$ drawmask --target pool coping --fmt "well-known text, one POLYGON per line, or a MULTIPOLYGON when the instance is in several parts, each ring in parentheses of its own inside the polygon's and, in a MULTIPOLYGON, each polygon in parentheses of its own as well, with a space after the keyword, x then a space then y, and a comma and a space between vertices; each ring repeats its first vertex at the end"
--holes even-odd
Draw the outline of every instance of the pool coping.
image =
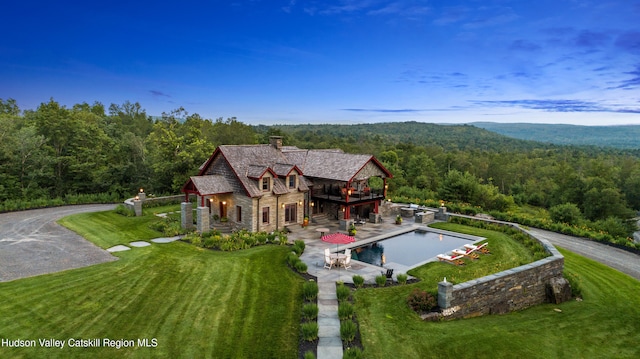
MULTIPOLYGON (((458 237, 470 240, 474 244, 487 238, 456 232, 429 227, 425 225, 417 225, 415 224, 408 227, 404 227, 400 229, 360 240, 344 245, 338 246, 335 252, 343 251, 346 249, 351 249, 390 238, 399 235, 418 230, 458 237)), ((416 264, 409 266, 394 262, 389 262, 381 267, 368 263, 352 259, 354 261, 366 266, 378 268, 388 268, 403 272, 413 269, 428 263, 438 261, 436 255, 416 264)), ((451 250, 462 248, 460 247, 456 248, 452 248, 451 250)))

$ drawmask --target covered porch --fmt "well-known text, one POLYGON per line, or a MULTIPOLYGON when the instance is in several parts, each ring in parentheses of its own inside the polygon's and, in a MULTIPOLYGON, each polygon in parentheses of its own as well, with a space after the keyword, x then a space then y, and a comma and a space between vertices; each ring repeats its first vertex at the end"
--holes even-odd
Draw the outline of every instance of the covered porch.
POLYGON ((183 188, 185 195, 185 200, 182 204, 181 209, 181 222, 183 228, 192 228, 193 224, 193 207, 189 200, 189 195, 196 195, 196 227, 198 232, 204 232, 210 229, 212 219, 216 217, 222 220, 228 220, 232 214, 229 210, 233 205, 233 190, 231 186, 223 176, 209 175, 205 176, 195 176, 190 178, 183 188))

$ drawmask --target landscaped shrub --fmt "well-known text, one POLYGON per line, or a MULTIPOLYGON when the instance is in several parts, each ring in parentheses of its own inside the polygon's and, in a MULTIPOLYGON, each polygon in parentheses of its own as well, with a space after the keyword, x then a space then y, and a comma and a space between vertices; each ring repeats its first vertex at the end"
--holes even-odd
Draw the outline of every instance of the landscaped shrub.
POLYGON ((278 235, 278 240, 280 245, 286 245, 288 242, 288 237, 286 233, 282 232, 281 231, 278 235))
POLYGON ((360 359, 364 358, 364 356, 363 352, 360 348, 356 347, 350 347, 345 350, 343 354, 343 359, 360 359))
POLYGON ((377 285, 381 287, 385 286, 387 279, 388 278, 384 275, 379 275, 375 277, 375 281, 377 285))
POLYGON ((313 321, 314 322, 308 322, 304 323, 301 325, 302 331, 302 336, 304 340, 309 341, 313 341, 317 339, 318 337, 319 327, 317 322, 313 321))
POLYGON ((311 351, 308 351, 304 353, 304 359, 316 359, 316 358, 315 354, 311 351))
POLYGON ((562 273, 569 283, 570 284, 572 297, 577 298, 579 297, 582 298, 580 279, 579 276, 571 272, 565 271, 562 273))
POLYGON ((401 273, 396 276, 396 277, 399 284, 406 284, 407 282, 407 278, 408 278, 407 274, 401 273))
POLYGON ((119 204, 115 209, 114 211, 118 214, 122 215, 126 217, 134 217, 135 215, 135 211, 132 209, 131 209, 123 204, 119 204))
POLYGON ((306 273, 308 268, 306 264, 306 263, 302 262, 304 261, 299 260, 295 265, 295 269, 300 273, 306 273))
POLYGON ((341 339, 344 341, 348 343, 354 341, 357 330, 357 326, 356 323, 351 320, 343 320, 345 321, 341 321, 340 330, 341 339))
POLYGON ((301 250, 301 252, 304 252, 304 250, 306 247, 306 245, 304 241, 302 240, 295 240, 294 243, 294 247, 299 247, 301 250))
POLYGON ((353 317, 355 310, 352 304, 351 304, 347 302, 343 302, 345 303, 340 303, 338 309, 338 315, 340 320, 350 319, 353 317))
POLYGON ((287 256, 287 263, 291 268, 295 268, 296 263, 300 261, 301 261, 297 254, 293 252, 289 252, 289 253, 287 256))
POLYGON ((195 236, 191 236, 188 238, 190 243, 195 246, 197 247, 201 247, 202 245, 202 238, 198 235, 193 235, 195 236))
POLYGON ((317 318, 319 310, 317 305, 314 303, 308 303, 303 306, 302 312, 303 318, 304 318, 308 320, 312 320, 317 318))
POLYGON ((347 286, 343 285, 338 285, 336 288, 336 293, 338 301, 340 302, 344 301, 348 299, 351 293, 350 289, 347 286))
POLYGON ((435 307, 437 303, 435 297, 431 293, 415 288, 412 292, 407 299, 408 305, 415 311, 419 313, 425 313, 431 311, 431 309, 435 307))
POLYGON ((352 278, 354 284, 356 288, 361 288, 364 284, 364 277, 363 277, 359 275, 354 275, 352 278))
POLYGON ((306 282, 303 285, 303 295, 306 300, 313 300, 317 297, 319 289, 318 290, 318 285, 315 281, 311 280, 306 282))

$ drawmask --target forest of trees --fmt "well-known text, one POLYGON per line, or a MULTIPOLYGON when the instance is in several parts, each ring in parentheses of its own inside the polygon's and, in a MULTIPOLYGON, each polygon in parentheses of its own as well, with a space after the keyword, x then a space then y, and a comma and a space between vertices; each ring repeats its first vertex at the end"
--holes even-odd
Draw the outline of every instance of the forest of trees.
POLYGON ((463 202, 491 211, 506 211, 515 206, 534 206, 548 209, 554 220, 568 223, 614 221, 628 234, 633 229, 629 221, 640 207, 640 158, 639 151, 597 147, 561 146, 513 139, 469 125, 438 125, 413 122, 349 125, 312 125, 250 126, 234 118, 205 119, 180 108, 153 121, 139 103, 112 104, 107 107, 98 102, 77 104, 68 109, 52 99, 33 110, 20 110, 13 99, 0 100, 0 201, 27 201, 42 198, 64 197, 71 194, 109 193, 122 198, 130 196, 142 187, 149 193, 176 195, 189 176, 193 175, 218 145, 267 143, 270 135, 283 135, 285 144, 305 148, 340 148, 348 152, 374 154, 395 176, 390 182, 390 193, 408 197, 463 202))

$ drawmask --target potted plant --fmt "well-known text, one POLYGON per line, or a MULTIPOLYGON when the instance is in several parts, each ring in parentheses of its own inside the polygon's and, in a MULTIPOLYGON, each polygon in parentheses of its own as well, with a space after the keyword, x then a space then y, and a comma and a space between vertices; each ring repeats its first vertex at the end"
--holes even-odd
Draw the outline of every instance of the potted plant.
POLYGON ((303 223, 303 227, 304 227, 308 226, 309 222, 309 218, 308 216, 304 216, 303 223))
POLYGON ((402 219, 401 215, 397 215, 396 218, 395 223, 399 225, 400 224, 401 224, 403 219, 402 219))
POLYGON ((356 228, 355 224, 351 224, 348 230, 349 235, 351 236, 355 236, 357 231, 356 228))

